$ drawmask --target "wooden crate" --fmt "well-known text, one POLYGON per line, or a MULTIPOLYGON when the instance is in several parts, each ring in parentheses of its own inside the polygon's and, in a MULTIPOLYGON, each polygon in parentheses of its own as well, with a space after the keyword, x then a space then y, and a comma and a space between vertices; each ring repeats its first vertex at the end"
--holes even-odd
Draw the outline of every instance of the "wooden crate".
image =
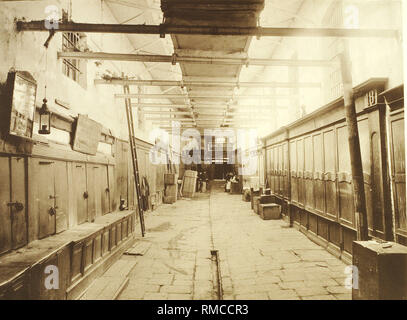
POLYGON ((183 184, 182 193, 184 197, 194 197, 196 188, 197 172, 198 171, 186 170, 184 174, 183 184))
POLYGON ((178 180, 178 174, 174 173, 168 173, 164 174, 164 184, 167 185, 176 185, 178 180))
POLYGON ((254 198, 255 196, 259 196, 260 195, 259 191, 254 191, 252 187, 250 190, 251 207, 251 209, 255 210, 254 209, 254 198))
POLYGON ((177 198, 175 197, 177 196, 164 196, 163 201, 163 203, 167 204, 171 204, 175 203, 177 198))
POLYGON ((275 203, 275 197, 270 195, 261 195, 259 201, 260 204, 264 204, 275 203))
POLYGON ((171 196, 176 198, 177 197, 178 189, 178 185, 176 184, 174 185, 166 185, 165 190, 165 196, 171 196))
POLYGON ((231 182, 231 186, 230 191, 231 194, 241 194, 240 186, 239 182, 231 182))

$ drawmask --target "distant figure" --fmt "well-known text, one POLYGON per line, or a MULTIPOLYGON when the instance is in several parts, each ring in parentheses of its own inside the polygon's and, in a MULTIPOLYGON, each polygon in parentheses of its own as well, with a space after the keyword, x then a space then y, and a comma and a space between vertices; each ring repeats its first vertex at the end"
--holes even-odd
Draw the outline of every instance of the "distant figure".
POLYGON ((203 188, 206 192, 206 186, 208 178, 207 179, 207 174, 205 170, 203 170, 198 172, 198 190, 199 192, 203 192, 203 188), (205 183, 205 187, 204 189, 203 187, 205 183))
POLYGON ((229 192, 230 191, 231 183, 232 178, 233 180, 234 174, 231 172, 227 173, 227 174, 225 178, 226 180, 225 188, 225 192, 229 192))

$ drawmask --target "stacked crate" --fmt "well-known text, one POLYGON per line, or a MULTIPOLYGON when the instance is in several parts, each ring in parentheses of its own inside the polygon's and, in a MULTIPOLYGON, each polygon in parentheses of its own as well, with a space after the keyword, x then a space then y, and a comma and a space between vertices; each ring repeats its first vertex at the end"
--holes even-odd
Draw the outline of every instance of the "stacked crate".
POLYGON ((164 174, 164 186, 165 184, 164 197, 163 202, 167 204, 171 204, 176 202, 177 198, 178 190, 178 185, 177 183, 178 179, 178 175, 175 173, 167 173, 169 174, 164 174))
POLYGON ((191 198, 195 195, 197 176, 198 172, 196 171, 190 170, 186 170, 184 174, 182 191, 182 195, 185 197, 191 198))

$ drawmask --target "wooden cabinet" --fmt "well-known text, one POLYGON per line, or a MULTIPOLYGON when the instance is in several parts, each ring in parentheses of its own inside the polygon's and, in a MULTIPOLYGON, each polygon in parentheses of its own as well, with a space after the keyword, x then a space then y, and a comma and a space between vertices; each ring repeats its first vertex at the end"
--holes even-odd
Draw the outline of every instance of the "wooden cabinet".
POLYGON ((56 233, 62 232, 68 228, 68 195, 69 191, 68 184, 68 176, 67 163, 59 161, 55 163, 55 168, 54 172, 55 174, 54 178, 55 192, 55 198, 56 220, 55 222, 56 226, 56 233))
POLYGON ((396 232, 407 237, 407 227, 406 204, 406 189, 405 166, 405 145, 404 141, 405 133, 404 114, 403 110, 399 110, 391 115, 390 125, 391 137, 391 157, 393 194, 395 213, 396 232))
POLYGON ((8 157, 0 157, 0 181, 1 179, 0 188, 0 254, 6 252, 10 250, 12 246, 11 225, 11 213, 9 205, 10 199, 10 174, 9 161, 10 161, 8 157))
POLYGON ((26 196, 26 162, 25 158, 19 157, 0 157, 0 177, 1 181, 0 186, 0 253, 6 252, 12 249, 16 249, 25 245, 28 240, 27 219, 26 196))
POLYGON ((12 248, 15 249, 19 248, 27 244, 28 235, 27 228, 27 220, 26 197, 26 162, 25 158, 19 157, 11 157, 11 161, 10 165, 11 171, 11 204, 11 217, 12 239, 12 248))
POLYGON ((105 214, 110 211, 110 207, 109 203, 110 195, 108 175, 108 167, 105 165, 101 165, 89 164, 86 166, 87 178, 88 206, 88 221, 93 221, 97 217, 105 214))
POLYGON ((37 189, 36 202, 35 209, 37 210, 39 221, 39 233, 38 238, 41 239, 46 237, 55 233, 56 230, 55 225, 56 218, 55 203, 54 168, 53 161, 40 161, 36 161, 35 167, 35 171, 36 177, 35 182, 37 185, 37 189))

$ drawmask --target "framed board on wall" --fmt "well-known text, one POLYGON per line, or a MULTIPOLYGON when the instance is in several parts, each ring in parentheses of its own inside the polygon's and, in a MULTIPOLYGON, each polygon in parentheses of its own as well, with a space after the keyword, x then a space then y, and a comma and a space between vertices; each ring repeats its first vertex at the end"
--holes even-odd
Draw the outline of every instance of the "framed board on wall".
POLYGON ((36 81, 31 75, 31 74, 25 71, 12 71, 8 73, 6 95, 6 108, 8 124, 8 134, 31 139, 32 137, 35 112, 35 108, 37 85, 36 81))
POLYGON ((87 117, 89 116, 79 114, 77 119, 76 128, 74 136, 73 144, 72 148, 76 151, 87 154, 94 155, 96 154, 102 130, 102 125, 99 123, 87 117))

